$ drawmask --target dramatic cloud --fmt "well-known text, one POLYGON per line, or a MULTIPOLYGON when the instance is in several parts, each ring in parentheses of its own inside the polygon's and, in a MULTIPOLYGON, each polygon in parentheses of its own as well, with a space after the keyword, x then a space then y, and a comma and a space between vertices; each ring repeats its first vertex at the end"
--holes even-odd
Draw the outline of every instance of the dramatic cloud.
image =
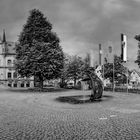
POLYGON ((108 48, 108 41, 114 48, 116 53, 120 55, 120 34, 125 33, 128 38, 128 53, 131 66, 132 69, 135 64, 131 62, 136 59, 137 51, 137 42, 134 38, 135 34, 140 34, 140 1, 138 0, 0 0, 0 28, 1 34, 4 27, 6 29, 7 39, 15 42, 18 38, 18 36, 22 30, 22 26, 26 23, 26 20, 29 14, 29 10, 35 8, 39 8, 48 18, 53 25, 54 29, 60 38, 61 40, 61 44, 65 52, 72 54, 77 54, 83 56, 85 56, 87 52, 93 49, 95 53, 96 59, 98 54, 98 44, 101 43, 104 51, 108 48))

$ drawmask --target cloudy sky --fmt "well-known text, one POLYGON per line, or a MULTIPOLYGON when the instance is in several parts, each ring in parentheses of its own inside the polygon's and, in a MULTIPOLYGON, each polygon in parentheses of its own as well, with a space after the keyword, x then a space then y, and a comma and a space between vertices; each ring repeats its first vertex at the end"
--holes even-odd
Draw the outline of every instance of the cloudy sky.
POLYGON ((61 41, 61 45, 64 51, 70 54, 76 54, 81 56, 85 56, 87 52, 93 49, 95 54, 95 59, 99 58, 98 57, 98 44, 101 43, 102 45, 102 49, 106 50, 110 44, 113 46, 116 53, 120 54, 121 49, 120 44, 120 34, 123 33, 127 35, 128 39, 128 56, 130 61, 129 64, 130 68, 137 68, 137 65, 132 62, 136 59, 137 53, 137 42, 134 38, 135 34, 140 34, 140 0, 0 0, 0 31, 1 35, 4 28, 6 30, 7 40, 13 41, 17 41, 19 33, 22 31, 22 27, 26 22, 26 20, 29 14, 29 10, 36 8, 40 9, 48 18, 53 25, 53 29, 58 35, 61 41))

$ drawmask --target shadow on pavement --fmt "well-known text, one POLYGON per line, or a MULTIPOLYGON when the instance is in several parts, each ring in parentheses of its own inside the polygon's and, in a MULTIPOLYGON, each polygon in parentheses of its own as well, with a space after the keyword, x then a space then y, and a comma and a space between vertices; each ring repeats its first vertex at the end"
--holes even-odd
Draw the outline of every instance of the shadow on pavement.
POLYGON ((114 97, 110 95, 103 95, 101 99, 97 99, 93 101, 90 100, 90 95, 78 95, 76 96, 62 96, 55 99, 56 101, 66 103, 74 104, 78 104, 93 103, 97 103, 101 102, 108 101, 114 97))
POLYGON ((38 89, 34 88, 28 88, 30 89, 24 88, 10 88, 5 90, 16 93, 33 93, 37 92, 38 94, 38 92, 42 93, 47 92, 63 92, 70 91, 70 89, 54 88, 43 88, 43 90, 38 89))

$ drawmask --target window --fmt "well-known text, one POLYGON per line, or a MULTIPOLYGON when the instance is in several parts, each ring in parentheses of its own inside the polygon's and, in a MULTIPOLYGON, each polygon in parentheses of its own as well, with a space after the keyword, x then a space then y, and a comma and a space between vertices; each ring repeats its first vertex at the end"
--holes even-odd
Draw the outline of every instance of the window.
POLYGON ((12 87, 12 84, 10 83, 7 84, 9 85, 7 86, 12 87))
POLYGON ((21 87, 24 87, 24 83, 21 83, 21 87))
POLYGON ((7 76, 8 74, 8 78, 11 78, 11 72, 8 72, 7 76))
POLYGON ((26 87, 30 87, 30 83, 28 81, 26 84, 26 87))
POLYGON ((9 60, 11 59, 7 60, 7 65, 11 65, 11 60, 9 60))
POLYGON ((15 84, 12 86, 17 87, 17 83, 13 83, 15 84))
POLYGON ((13 44, 9 44, 7 45, 11 47, 12 45, 13 44))
POLYGON ((13 74, 13 78, 17 78, 17 73, 15 71, 13 74))

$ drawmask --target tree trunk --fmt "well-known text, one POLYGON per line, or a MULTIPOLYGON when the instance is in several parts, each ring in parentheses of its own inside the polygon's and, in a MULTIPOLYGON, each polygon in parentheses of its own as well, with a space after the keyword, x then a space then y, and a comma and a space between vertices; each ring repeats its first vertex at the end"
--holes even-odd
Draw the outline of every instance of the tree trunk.
POLYGON ((74 78, 74 88, 76 85, 76 78, 74 78))
POLYGON ((63 88, 65 87, 65 80, 62 76, 61 81, 60 87, 63 88))
POLYGON ((40 76, 39 79, 39 83, 38 87, 42 90, 43 90, 43 77, 40 76))
POLYGON ((34 87, 37 87, 38 83, 37 85, 38 81, 37 78, 38 80, 38 76, 36 75, 34 75, 34 87))
POLYGON ((42 90, 43 88, 43 77, 39 76, 40 75, 35 75, 34 78, 34 87, 36 87, 42 90))

